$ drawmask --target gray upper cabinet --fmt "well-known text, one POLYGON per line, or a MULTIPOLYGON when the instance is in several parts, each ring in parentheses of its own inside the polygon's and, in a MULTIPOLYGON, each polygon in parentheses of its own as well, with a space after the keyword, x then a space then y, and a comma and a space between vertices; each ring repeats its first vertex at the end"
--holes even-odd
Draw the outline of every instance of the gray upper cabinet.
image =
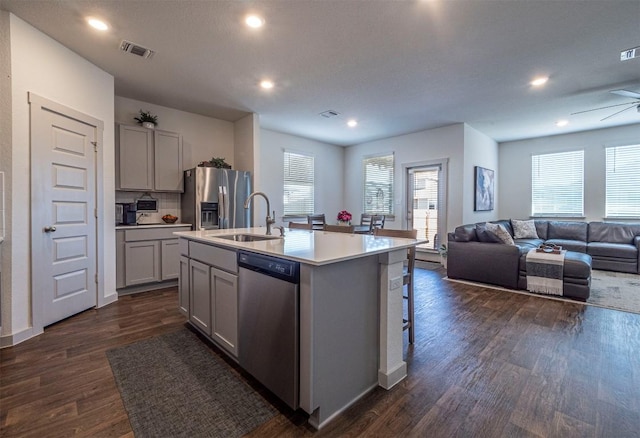
POLYGON ((166 131, 148 129, 139 126, 125 125, 118 125, 116 156, 116 190, 125 190, 167 192, 183 192, 183 179, 182 138, 180 134, 166 131))

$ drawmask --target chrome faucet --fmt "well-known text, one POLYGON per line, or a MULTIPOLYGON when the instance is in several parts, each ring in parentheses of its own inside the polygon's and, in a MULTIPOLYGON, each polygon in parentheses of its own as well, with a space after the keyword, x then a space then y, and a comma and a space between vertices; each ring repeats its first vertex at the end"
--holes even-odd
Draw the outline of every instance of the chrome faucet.
POLYGON ((262 196, 265 200, 267 205, 266 228, 266 235, 271 235, 271 225, 275 223, 275 210, 273 213, 274 218, 269 216, 270 206, 270 202, 267 196, 262 192, 252 192, 244 203, 244 209, 248 209, 251 201, 254 196, 258 195, 262 196))

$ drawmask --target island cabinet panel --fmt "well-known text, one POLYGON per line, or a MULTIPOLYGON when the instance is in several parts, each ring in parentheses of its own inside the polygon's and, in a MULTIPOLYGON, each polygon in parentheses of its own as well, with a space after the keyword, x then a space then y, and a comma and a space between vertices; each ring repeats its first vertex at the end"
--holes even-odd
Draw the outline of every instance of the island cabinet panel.
POLYGON ((189 267, 190 298, 189 311, 189 321, 207 335, 211 336, 211 284, 210 269, 209 265, 193 260, 189 260, 189 267))
POLYGON ((238 328, 238 277, 234 275, 212 267, 211 270, 211 293, 212 337, 216 341, 235 357, 239 354, 237 350, 238 328))
POLYGON ((176 279, 179 277, 180 263, 180 256, 178 239, 161 240, 161 280, 167 280, 176 279))
POLYGON ((190 291, 189 266, 189 261, 188 257, 184 256, 180 256, 179 286, 179 308, 182 313, 188 317, 189 313, 190 291))
POLYGON ((128 286, 160 281, 161 277, 160 270, 160 246, 159 241, 141 241, 137 242, 125 242, 125 259, 127 262, 125 276, 125 284, 128 286))
POLYGON ((126 190, 168 192, 183 192, 183 151, 182 138, 180 134, 166 131, 148 129, 138 126, 118 125, 116 155, 116 190, 126 190))

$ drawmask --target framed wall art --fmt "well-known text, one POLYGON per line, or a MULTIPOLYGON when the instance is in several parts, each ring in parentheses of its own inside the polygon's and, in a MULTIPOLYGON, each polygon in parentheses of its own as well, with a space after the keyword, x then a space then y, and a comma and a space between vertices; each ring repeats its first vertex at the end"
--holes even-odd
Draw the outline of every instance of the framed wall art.
POLYGON ((490 211, 494 209, 494 171, 490 169, 484 168, 479 166, 475 166, 475 182, 474 211, 490 211))

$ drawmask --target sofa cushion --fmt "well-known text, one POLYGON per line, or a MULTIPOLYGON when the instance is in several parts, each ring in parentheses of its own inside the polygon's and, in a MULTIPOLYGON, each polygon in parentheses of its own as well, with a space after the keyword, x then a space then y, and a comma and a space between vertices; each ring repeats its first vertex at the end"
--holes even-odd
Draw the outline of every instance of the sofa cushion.
POLYGON ((476 241, 479 240, 476 231, 476 227, 475 223, 470 225, 463 225, 456 227, 454 231, 455 241, 462 242, 476 241))
POLYGON ((486 230, 494 234, 499 238, 501 242, 510 245, 515 245, 514 241, 511 235, 507 230, 503 224, 489 223, 485 223, 486 230))
POLYGON ((546 220, 534 220, 538 237, 541 239, 547 239, 548 229, 548 221, 546 220))
POLYGON ((502 243, 502 240, 494 233, 490 231, 486 228, 485 224, 477 224, 475 230, 477 237, 480 242, 491 243, 502 243))
POLYGON ((630 244, 599 242, 590 242, 587 247, 587 253, 595 257, 626 258, 636 260, 638 257, 638 249, 634 246, 630 244))
POLYGON ((548 228, 547 239, 558 239, 578 241, 587 242, 588 226, 586 222, 553 221, 552 221, 548 222, 548 228))
POLYGON ((640 224, 631 224, 608 222, 590 222, 588 230, 588 242, 603 242, 627 244, 632 244, 635 236, 640 234, 640 224))
POLYGON ((514 239, 537 239, 538 236, 534 220, 530 220, 526 221, 512 219, 511 221, 514 233, 514 239))
POLYGON ((557 245, 561 246, 563 250, 585 253, 587 252, 587 245, 586 241, 571 240, 563 239, 550 239, 545 241, 545 243, 557 245))
POLYGON ((505 219, 507 220, 502 220, 492 221, 489 223, 502 225, 506 230, 513 238, 514 234, 510 219, 505 219))
POLYGON ((544 240, 540 239, 514 239, 514 241, 515 245, 526 251, 530 250, 531 249, 537 248, 542 244, 544 243, 544 240))

